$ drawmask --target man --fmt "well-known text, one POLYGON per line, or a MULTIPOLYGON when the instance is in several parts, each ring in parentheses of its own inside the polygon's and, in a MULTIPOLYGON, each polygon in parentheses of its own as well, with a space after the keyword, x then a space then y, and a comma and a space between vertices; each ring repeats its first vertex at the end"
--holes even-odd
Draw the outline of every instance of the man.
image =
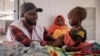
POLYGON ((21 18, 18 20, 14 22, 9 26, 7 34, 7 39, 10 41, 15 40, 21 43, 22 44, 23 44, 27 47, 28 47, 32 44, 30 43, 37 41, 43 44, 44 46, 46 43, 46 42, 42 40, 44 40, 47 33, 46 32, 46 31, 43 26, 42 26, 37 23, 38 17, 37 12, 42 12, 42 9, 40 8, 38 8, 32 3, 29 2, 27 3, 22 4, 21 9, 21 18))

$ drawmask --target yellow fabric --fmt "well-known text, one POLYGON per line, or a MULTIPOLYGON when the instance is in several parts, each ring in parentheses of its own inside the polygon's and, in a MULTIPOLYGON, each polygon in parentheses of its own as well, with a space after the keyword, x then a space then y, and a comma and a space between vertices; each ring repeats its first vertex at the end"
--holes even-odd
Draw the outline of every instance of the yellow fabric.
POLYGON ((85 32, 81 31, 80 30, 77 34, 83 38, 84 38, 85 32))
POLYGON ((67 32, 71 29, 67 28, 63 28, 65 29, 56 29, 53 34, 54 35, 52 35, 54 39, 56 39, 60 36, 64 34, 66 34, 66 32, 67 32))
POLYGON ((48 30, 48 31, 52 36, 52 38, 57 39, 60 35, 65 34, 65 33, 70 31, 70 28, 66 25, 64 17, 61 15, 59 15, 55 18, 54 23, 48 30), (60 25, 57 24, 58 20, 57 21, 58 17, 61 17, 63 23, 64 24, 60 25))

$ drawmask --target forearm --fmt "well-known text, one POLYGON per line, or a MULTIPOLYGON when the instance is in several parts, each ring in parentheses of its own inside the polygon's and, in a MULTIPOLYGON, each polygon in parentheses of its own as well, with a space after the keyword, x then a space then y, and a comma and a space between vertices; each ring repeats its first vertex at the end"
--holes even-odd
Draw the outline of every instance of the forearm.
POLYGON ((46 29, 44 31, 44 41, 54 41, 54 40, 51 35, 50 35, 46 29))
POLYGON ((64 45, 64 41, 63 38, 65 37, 62 36, 60 37, 54 41, 48 41, 47 45, 53 46, 56 47, 62 47, 64 45))
POLYGON ((81 37, 77 37, 77 39, 74 45, 74 47, 76 47, 81 44, 82 40, 82 38, 81 37))

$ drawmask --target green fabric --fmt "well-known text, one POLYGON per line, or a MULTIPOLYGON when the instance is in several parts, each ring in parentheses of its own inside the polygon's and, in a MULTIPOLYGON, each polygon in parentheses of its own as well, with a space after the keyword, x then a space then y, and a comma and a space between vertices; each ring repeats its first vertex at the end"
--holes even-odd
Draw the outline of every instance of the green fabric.
POLYGON ((57 54, 57 56, 64 56, 64 54, 62 52, 63 50, 57 47, 47 46, 46 47, 50 55, 52 54, 50 52, 51 50, 56 52, 57 54))
POLYGON ((93 50, 97 50, 100 51, 100 43, 99 45, 96 41, 94 44, 93 42, 93 50))
MULTIPOLYGON (((57 53, 57 56, 76 56, 78 55, 74 55, 77 54, 81 55, 82 54, 81 51, 73 52, 67 52, 62 48, 54 47, 50 46, 46 46, 46 48, 51 56, 52 56, 50 52, 51 50, 57 53)), ((92 55, 100 56, 100 54, 91 53, 87 55, 84 56, 94 56, 92 55)), ((95 42, 95 44, 96 44, 96 43, 95 42)), ((55 56, 56 56, 56 55, 55 54, 55 56)))
POLYGON ((71 30, 69 33, 71 37, 73 40, 73 41, 77 41, 77 37, 79 36, 83 39, 83 43, 86 39, 86 30, 82 29, 79 29, 75 30, 71 30), (84 37, 83 37, 77 33, 81 32, 80 31, 84 33, 84 37))
POLYGON ((46 46, 47 49, 50 55, 52 54, 50 52, 51 50, 57 53, 57 56, 71 56, 75 53, 76 53, 80 54, 80 52, 66 52, 64 49, 56 47, 48 46, 46 46))

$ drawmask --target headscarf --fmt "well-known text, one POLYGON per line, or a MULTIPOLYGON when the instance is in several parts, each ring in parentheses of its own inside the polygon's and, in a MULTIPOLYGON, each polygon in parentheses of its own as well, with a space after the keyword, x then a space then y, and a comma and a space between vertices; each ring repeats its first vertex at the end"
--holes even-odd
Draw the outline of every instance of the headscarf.
POLYGON ((52 32, 56 29, 63 29, 67 27, 66 23, 65 25, 65 20, 63 16, 62 15, 58 15, 55 19, 54 24, 49 28, 48 32, 52 32), (58 26, 57 23, 57 19, 59 16, 63 18, 62 19, 64 24, 62 26, 58 26))
POLYGON ((69 29, 65 23, 65 20, 63 16, 62 15, 58 15, 55 19, 54 24, 49 28, 48 32, 51 33, 52 33, 52 37, 55 39, 56 39, 60 36, 66 33, 67 31, 68 33, 70 29, 69 29), (59 16, 62 17, 63 23, 64 24, 60 26, 58 25, 57 24, 57 19, 59 16))

